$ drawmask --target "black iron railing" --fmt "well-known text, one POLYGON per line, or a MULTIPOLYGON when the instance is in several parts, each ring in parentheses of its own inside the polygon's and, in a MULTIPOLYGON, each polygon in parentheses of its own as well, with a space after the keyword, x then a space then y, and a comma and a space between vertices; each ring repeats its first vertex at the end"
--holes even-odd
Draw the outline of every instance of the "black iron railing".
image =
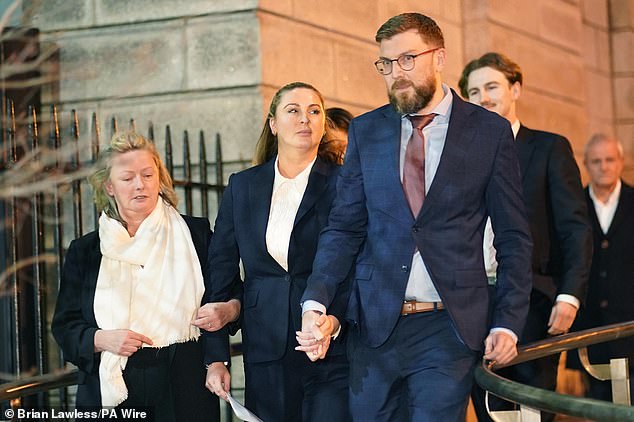
MULTIPOLYGON (((68 127, 63 127, 56 107, 52 106, 44 119, 34 106, 17 116, 12 101, 4 101, 0 118, 0 384, 11 386, 35 375, 38 385, 45 386, 35 394, 30 394, 24 405, 42 408, 54 405, 66 408, 70 402, 67 388, 49 395, 55 384, 57 375, 64 367, 64 360, 50 333, 50 323, 56 300, 64 254, 69 241, 95 229, 98 218, 86 180, 100 148, 119 127, 119 123, 114 118, 109 121, 108 138, 104 140, 98 116, 94 112, 82 133, 78 114, 73 110, 67 114, 68 127)), ((150 123, 146 133, 148 138, 164 146, 163 158, 174 181, 175 188, 180 199, 180 211, 186 214, 208 217, 213 223, 221 198, 227 176, 226 170, 235 171, 249 166, 249 160, 222 161, 221 135, 216 134, 209 141, 201 130, 197 135, 197 157, 191 154, 189 134, 186 130, 177 142, 169 126, 165 128, 165 139, 156 140, 154 124, 150 123), (211 160, 207 151, 216 152, 211 160)), ((63 374, 64 385, 72 384, 72 375, 63 374)), ((128 123, 130 129, 136 129, 134 119, 128 123)), ((0 409, 7 404, 0 401, 0 409)))

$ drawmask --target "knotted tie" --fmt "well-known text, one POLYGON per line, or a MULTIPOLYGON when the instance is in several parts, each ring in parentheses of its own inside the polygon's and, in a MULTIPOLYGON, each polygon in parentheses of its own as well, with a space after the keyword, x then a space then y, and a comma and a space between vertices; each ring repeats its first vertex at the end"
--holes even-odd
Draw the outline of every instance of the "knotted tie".
POLYGON ((427 125, 433 120, 436 115, 434 113, 421 116, 408 116, 412 124, 413 130, 412 135, 407 145, 403 170, 403 186, 404 192, 414 216, 416 218, 420 211, 425 197, 425 142, 422 130, 427 125))

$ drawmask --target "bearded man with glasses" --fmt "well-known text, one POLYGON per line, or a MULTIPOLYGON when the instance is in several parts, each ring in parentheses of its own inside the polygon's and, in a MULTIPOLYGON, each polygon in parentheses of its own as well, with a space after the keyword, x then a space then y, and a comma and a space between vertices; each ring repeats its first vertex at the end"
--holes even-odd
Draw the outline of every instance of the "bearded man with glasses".
POLYGON ((415 12, 391 17, 375 34, 381 55, 374 65, 385 80, 390 104, 353 119, 349 128, 349 142, 327 228, 321 234, 319 247, 303 299, 303 330, 319 334, 319 317, 328 312, 338 286, 343 283, 353 265, 356 273, 346 317, 353 322, 349 341, 351 414, 354 421, 463 421, 473 378, 473 370, 480 356, 506 364, 516 355, 516 342, 527 314, 530 285, 530 260, 531 242, 521 191, 519 167, 509 123, 497 115, 465 102, 442 82, 441 74, 447 58, 442 32, 433 19, 415 12), (489 215, 494 227, 500 262, 496 294, 490 298, 483 263, 482 242, 485 223, 489 215), (489 300, 495 304, 489 321, 489 300))

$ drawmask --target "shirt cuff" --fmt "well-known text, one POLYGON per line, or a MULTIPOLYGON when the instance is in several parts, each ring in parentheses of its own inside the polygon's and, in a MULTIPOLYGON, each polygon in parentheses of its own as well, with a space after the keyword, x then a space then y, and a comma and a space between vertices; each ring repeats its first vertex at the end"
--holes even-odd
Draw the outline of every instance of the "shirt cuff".
POLYGON ((337 331, 331 335, 332 340, 335 340, 340 334, 342 329, 342 325, 340 321, 337 331))
POLYGON ((565 302, 570 304, 576 308, 579 309, 580 305, 580 300, 575 297, 571 295, 565 294, 559 294, 556 298, 556 302, 561 301, 561 302, 565 302))
POLYGON ((326 312, 326 307, 320 303, 316 301, 312 300, 306 300, 306 301, 302 303, 302 315, 308 311, 316 311, 320 312, 323 314, 327 313, 326 312))
POLYGON ((504 332, 510 335, 513 339, 515 343, 516 345, 518 341, 518 338, 516 334, 511 330, 506 328, 500 327, 495 327, 490 330, 490 334, 497 332, 504 332))

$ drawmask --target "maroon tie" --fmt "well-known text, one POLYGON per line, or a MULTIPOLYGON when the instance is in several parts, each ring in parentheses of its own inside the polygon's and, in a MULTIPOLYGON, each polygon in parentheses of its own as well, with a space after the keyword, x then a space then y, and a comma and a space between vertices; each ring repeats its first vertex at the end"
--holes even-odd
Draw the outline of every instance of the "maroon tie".
POLYGON ((421 116, 408 116, 412 124, 413 130, 412 135, 407 145, 403 170, 403 186, 404 192, 414 216, 416 218, 422 206, 425 196, 425 143, 422 129, 432 121, 436 115, 434 113, 421 116))

